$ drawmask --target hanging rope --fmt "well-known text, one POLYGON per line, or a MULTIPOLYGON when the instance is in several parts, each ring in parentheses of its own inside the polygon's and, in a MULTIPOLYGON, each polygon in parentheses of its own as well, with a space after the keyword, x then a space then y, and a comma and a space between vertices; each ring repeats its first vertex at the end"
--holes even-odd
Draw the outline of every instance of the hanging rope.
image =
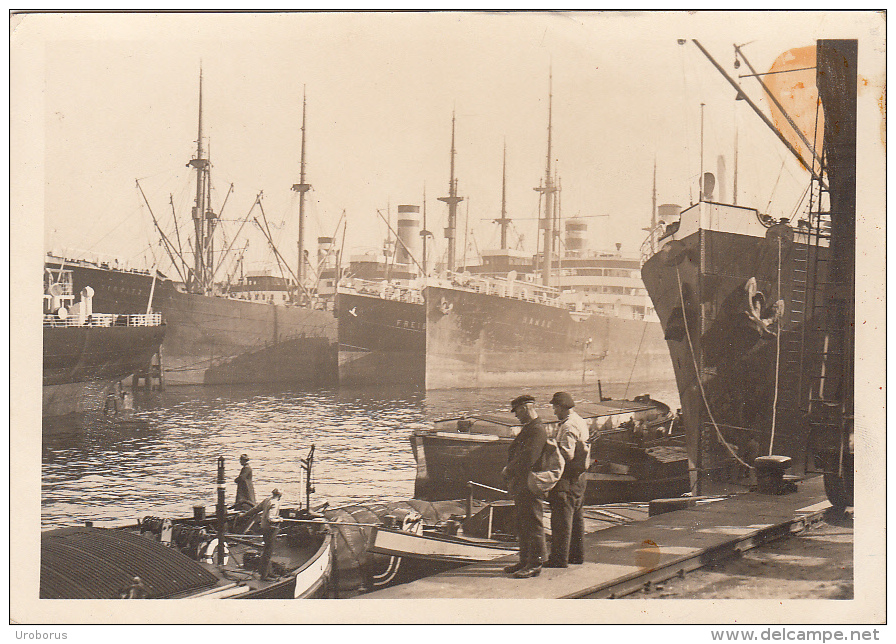
MULTIPOLYGON (((779 317, 776 339, 775 381, 771 425, 771 435, 768 455, 771 456, 773 452, 776 424, 776 415, 779 391, 780 360, 781 342, 781 333, 782 329, 779 317)), ((777 278, 777 294, 779 299, 782 299, 781 288, 781 265, 782 243, 782 236, 778 233, 778 255, 777 278)))
POLYGON ((627 395, 633 376, 638 357, 639 357, 644 338, 649 324, 649 322, 646 318, 644 321, 644 327, 641 338, 632 367, 630 374, 623 397, 623 399, 627 399, 627 395))
MULTIPOLYGON (((712 414, 703 385, 698 366, 686 316, 684 299, 679 267, 676 265, 676 272, 684 322, 684 326, 697 381, 705 408, 716 433, 718 440, 727 450, 736 461, 748 468, 753 469, 753 466, 749 465, 742 460, 723 436, 712 414)), ((702 449, 702 445, 698 443, 698 449, 702 449)))

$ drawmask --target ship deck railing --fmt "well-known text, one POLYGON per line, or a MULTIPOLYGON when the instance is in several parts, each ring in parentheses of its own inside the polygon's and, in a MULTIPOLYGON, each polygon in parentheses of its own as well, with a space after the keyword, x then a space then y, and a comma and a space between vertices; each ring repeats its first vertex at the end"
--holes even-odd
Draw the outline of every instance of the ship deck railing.
POLYGON ((162 324, 162 317, 160 313, 151 313, 149 314, 93 314, 83 319, 76 315, 69 316, 63 319, 53 314, 43 314, 43 327, 141 327, 158 326, 162 324))
POLYGON ((365 294, 374 295, 383 299, 389 300, 423 304, 424 300, 419 287, 392 284, 382 281, 365 280, 357 278, 352 278, 339 282, 339 288, 359 294, 365 294))
POLYGON ((58 261, 63 264, 74 265, 81 263, 87 263, 99 268, 142 275, 152 275, 152 271, 148 268, 132 267, 129 262, 110 255, 100 254, 90 251, 65 247, 60 249, 52 249, 47 252, 47 259, 54 262, 58 261))

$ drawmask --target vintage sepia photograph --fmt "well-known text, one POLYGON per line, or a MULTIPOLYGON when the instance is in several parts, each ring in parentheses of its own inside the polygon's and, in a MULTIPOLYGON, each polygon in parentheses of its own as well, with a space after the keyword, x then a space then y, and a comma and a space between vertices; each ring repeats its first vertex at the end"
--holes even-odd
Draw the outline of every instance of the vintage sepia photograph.
POLYGON ((10 12, 10 624, 817 624, 886 624, 885 314, 886 20, 885 11, 416 11, 10 12))

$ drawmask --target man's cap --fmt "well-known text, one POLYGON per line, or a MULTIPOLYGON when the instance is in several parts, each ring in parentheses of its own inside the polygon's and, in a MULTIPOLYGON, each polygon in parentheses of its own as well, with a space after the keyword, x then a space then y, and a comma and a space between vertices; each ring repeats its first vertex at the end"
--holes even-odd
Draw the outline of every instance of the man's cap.
POLYGON ((534 397, 528 394, 524 394, 515 398, 511 403, 511 412, 515 411, 519 407, 528 403, 534 403, 535 401, 534 397))
POLYGON ((552 405, 558 405, 569 409, 573 408, 575 404, 572 397, 568 392, 560 391, 555 393, 550 401, 552 405))
POLYGON ((274 488, 272 491, 272 496, 281 496, 281 493, 279 489, 278 488, 274 488))
POLYGON ((249 460, 249 456, 245 453, 240 455, 239 460, 242 461, 244 460, 247 461, 249 460))

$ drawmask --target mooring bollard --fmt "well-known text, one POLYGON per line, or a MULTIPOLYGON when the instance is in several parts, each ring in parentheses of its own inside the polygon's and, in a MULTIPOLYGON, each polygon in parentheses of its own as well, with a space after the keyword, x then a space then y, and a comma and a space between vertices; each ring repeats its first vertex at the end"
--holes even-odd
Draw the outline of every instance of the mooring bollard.
POLYGON ((781 495, 786 493, 787 489, 784 484, 784 471, 791 467, 792 461, 790 457, 774 455, 757 457, 754 462, 754 466, 756 470, 757 484, 758 493, 772 495, 781 495))

